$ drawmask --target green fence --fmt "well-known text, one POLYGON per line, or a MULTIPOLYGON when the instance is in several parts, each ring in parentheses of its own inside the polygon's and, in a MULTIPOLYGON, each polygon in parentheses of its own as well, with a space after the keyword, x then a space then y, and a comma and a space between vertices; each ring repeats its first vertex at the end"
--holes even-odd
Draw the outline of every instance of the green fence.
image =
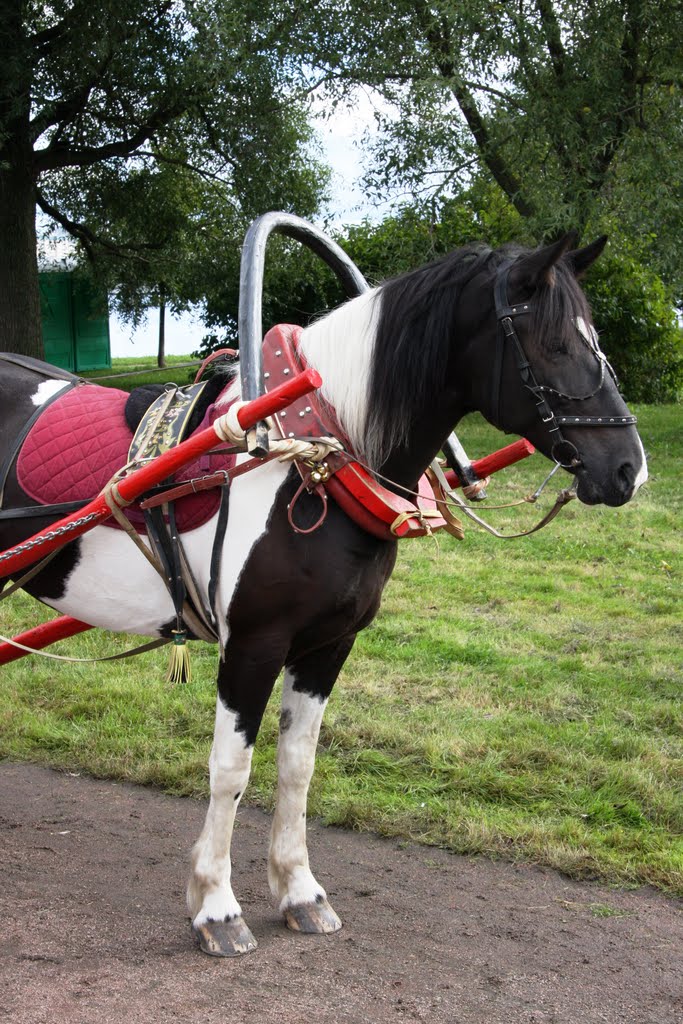
POLYGON ((95 289, 90 282, 70 272, 42 272, 40 276, 40 284, 45 358, 49 363, 78 373, 111 367, 111 357, 107 294, 95 289))

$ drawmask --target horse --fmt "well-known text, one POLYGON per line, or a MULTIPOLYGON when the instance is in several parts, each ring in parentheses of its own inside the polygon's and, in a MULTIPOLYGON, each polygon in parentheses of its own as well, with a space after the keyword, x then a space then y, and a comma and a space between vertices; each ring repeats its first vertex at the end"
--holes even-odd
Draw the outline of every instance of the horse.
MULTIPOLYGON (((572 234, 541 248, 467 246, 347 301, 304 329, 299 339, 302 358, 322 375, 321 404, 330 411, 354 454, 395 492, 413 489, 459 419, 476 410, 501 430, 527 437, 544 455, 567 470, 581 502, 617 507, 632 499, 647 477, 646 457, 636 427, 599 344, 579 279, 604 249, 604 237, 580 249, 572 234)), ((271 460, 231 481, 219 579, 214 582, 213 602, 220 642, 214 738, 209 762, 210 800, 203 830, 194 846, 187 898, 193 933, 203 951, 220 957, 249 952, 257 946, 231 886, 230 844, 236 812, 249 778, 252 752, 266 704, 281 669, 285 669, 277 757, 278 783, 268 862, 268 883, 288 927, 306 933, 335 933, 342 924, 310 868, 306 840, 306 804, 321 721, 330 693, 359 632, 374 619, 397 556, 397 541, 371 535, 332 500, 320 528, 303 532, 319 519, 318 495, 304 490, 297 502, 298 529, 288 522, 288 508, 301 483, 295 467, 271 460)), ((123 531, 98 526, 66 546, 24 588, 51 608, 110 630, 162 636, 174 620, 174 606, 162 581, 123 531)), ((13 438, 31 416, 64 385, 64 374, 39 382, 29 367, 8 363, 0 379, 3 438, 13 438)), ((212 547, 219 511, 204 524, 183 534, 183 546, 199 588, 206 596, 211 582, 212 547)), ((27 537, 46 522, 29 514, 20 519, 0 518, 0 549, 27 537)), ((28 506, 14 467, 8 467, 4 491, 5 508, 28 506)), ((214 398, 221 409, 239 394, 238 378, 225 378, 214 398)))

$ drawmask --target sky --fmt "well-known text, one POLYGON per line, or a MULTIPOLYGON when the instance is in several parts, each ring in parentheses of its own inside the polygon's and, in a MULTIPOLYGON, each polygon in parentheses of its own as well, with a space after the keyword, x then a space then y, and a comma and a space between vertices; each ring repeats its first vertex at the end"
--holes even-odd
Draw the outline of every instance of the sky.
MULTIPOLYGON (((341 224, 357 223, 366 216, 377 220, 389 210, 389 204, 371 205, 364 198, 357 181, 363 172, 360 144, 364 131, 373 129, 373 105, 376 101, 368 92, 359 90, 356 94, 353 108, 338 107, 329 118, 317 120, 317 132, 322 150, 322 158, 332 167, 331 198, 329 208, 333 222, 341 224)), ((158 314, 151 312, 145 324, 135 330, 112 315, 110 319, 111 356, 115 358, 155 355, 157 350, 158 314)), ((177 318, 166 315, 166 354, 171 355, 188 354, 197 348, 205 330, 198 316, 185 314, 177 318)))

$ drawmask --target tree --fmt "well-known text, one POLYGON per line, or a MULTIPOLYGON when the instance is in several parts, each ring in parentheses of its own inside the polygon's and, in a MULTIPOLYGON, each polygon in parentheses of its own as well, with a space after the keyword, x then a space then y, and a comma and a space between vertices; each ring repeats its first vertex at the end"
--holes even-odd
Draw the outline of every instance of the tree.
MULTIPOLYGON (((153 222, 147 186, 158 193, 160 167, 193 168, 225 186, 223 195, 245 215, 273 194, 290 203, 296 198, 302 161, 294 159, 299 144, 305 141, 301 112, 292 93, 290 71, 263 42, 262 26, 269 16, 267 4, 162 0, 54 0, 51 4, 2 0, 0 26, 0 234, 4 242, 0 256, 0 330, 5 348, 39 355, 42 348, 36 255, 35 203, 45 215, 75 237, 91 257, 108 251, 113 258, 133 255, 138 269, 151 266, 178 228, 153 222), (100 191, 101 198, 128 197, 130 209, 116 223, 101 204, 95 216, 89 203, 100 191), (139 228, 147 210, 148 231, 124 233, 124 221, 139 228)), ((172 220, 180 216, 165 206, 172 220)), ((198 210, 186 213, 187 223, 198 210)))
MULTIPOLYGON (((90 274, 109 291, 113 308, 121 318, 137 326, 150 308, 161 309, 162 305, 176 314, 193 306, 208 310, 230 308, 229 321, 237 312, 241 244, 250 221, 265 209, 289 209, 309 218, 317 211, 328 177, 306 148, 309 129, 303 117, 295 119, 290 109, 288 122, 271 128, 268 140, 274 151, 272 158, 258 158, 248 172, 248 186, 238 191, 232 180, 207 171, 199 172, 182 157, 152 161, 140 154, 119 167, 106 163, 84 173, 75 168, 49 182, 61 209, 68 208, 85 238, 82 249, 90 255, 90 274)), ((188 339, 188 351, 197 346, 196 340, 188 339)), ((242 161, 241 172, 246 175, 246 161, 242 161)))
POLYGON ((332 96, 347 93, 359 84, 372 86, 391 106, 378 109, 378 125, 383 129, 370 182, 384 197, 389 187, 407 188, 413 195, 439 193, 455 195, 470 185, 473 174, 484 172, 515 207, 535 240, 571 227, 596 230, 602 217, 619 215, 631 235, 657 235, 646 243, 670 282, 675 270, 667 254, 674 246, 680 255, 682 136, 680 9, 676 0, 468 0, 341 0, 333 5, 315 5, 307 20, 299 16, 295 34, 318 74, 324 69, 332 96), (322 19, 329 30, 321 42, 322 19))

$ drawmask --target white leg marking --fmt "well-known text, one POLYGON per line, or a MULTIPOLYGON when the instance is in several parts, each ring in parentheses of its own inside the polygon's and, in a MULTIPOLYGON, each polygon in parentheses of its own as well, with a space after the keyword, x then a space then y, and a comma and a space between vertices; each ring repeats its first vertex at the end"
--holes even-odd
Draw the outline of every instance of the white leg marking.
MULTIPOLYGON (((241 909, 233 893, 230 882, 231 874, 230 847, 236 809, 249 777, 253 747, 246 747, 244 735, 236 730, 237 715, 226 709, 218 698, 214 738, 210 761, 211 798, 203 831, 194 849, 192 871, 188 887, 188 904, 195 928, 211 920, 221 921, 241 914, 241 909)), ((289 468, 277 463, 270 463, 235 481, 231 489, 228 525, 223 551, 223 563, 216 601, 223 648, 228 640, 227 613, 249 555, 254 545, 265 531, 270 511, 278 489, 288 472, 289 468)), ((201 558, 201 548, 194 549, 195 538, 188 534, 185 546, 194 566, 200 567, 199 582, 208 588, 208 557, 201 558)))
POLYGON ((306 842, 306 804, 309 785, 313 771, 319 730, 327 701, 292 690, 295 678, 288 670, 285 675, 282 706, 281 728, 278 745, 278 786, 276 808, 272 827, 268 874, 271 891, 280 902, 281 911, 290 906, 313 903, 320 897, 325 898, 325 891, 317 882, 310 870, 306 842))
POLYGON ((252 748, 246 745, 243 734, 236 729, 236 714, 225 709, 219 698, 217 703, 214 739, 209 763, 211 795, 207 816, 203 830, 194 848, 192 862, 192 872, 187 893, 188 906, 195 928, 209 921, 220 921, 241 915, 241 908, 232 891, 231 880, 230 846, 236 810, 249 778, 252 748))
POLYGON ((31 396, 31 400, 35 407, 39 407, 54 395, 69 386, 69 382, 57 379, 49 379, 41 382, 38 387, 35 393, 31 396))

